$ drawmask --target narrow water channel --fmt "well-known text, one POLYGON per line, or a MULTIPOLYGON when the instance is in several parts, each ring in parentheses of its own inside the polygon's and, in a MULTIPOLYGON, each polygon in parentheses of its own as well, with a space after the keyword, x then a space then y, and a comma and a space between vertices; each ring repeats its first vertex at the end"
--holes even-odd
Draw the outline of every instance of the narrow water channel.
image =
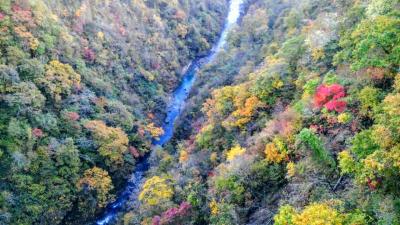
MULTIPOLYGON (((168 105, 166 118, 163 124, 164 134, 157 140, 152 141, 154 146, 162 146, 168 142, 173 136, 175 122, 181 113, 196 78, 196 73, 203 65, 208 63, 213 60, 220 50, 224 47, 230 30, 237 22, 240 16, 241 6, 244 0, 230 0, 230 6, 228 15, 222 32, 218 41, 214 46, 208 56, 194 60, 188 68, 179 87, 173 92, 170 104, 168 105)), ((145 172, 149 169, 148 156, 146 156, 136 165, 135 169, 124 190, 118 197, 115 202, 108 205, 102 217, 96 221, 96 225, 104 225, 111 224, 116 218, 119 212, 123 211, 126 207, 127 203, 130 205, 134 205, 137 200, 137 197, 140 191, 140 188, 143 184, 145 172)))

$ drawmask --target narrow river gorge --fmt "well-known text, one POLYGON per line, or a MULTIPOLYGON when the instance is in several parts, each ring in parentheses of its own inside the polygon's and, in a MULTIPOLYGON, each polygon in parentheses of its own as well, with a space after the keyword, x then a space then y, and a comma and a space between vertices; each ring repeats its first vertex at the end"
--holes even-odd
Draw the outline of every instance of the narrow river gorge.
POLYGON ((400 225, 400 0, 75 0, 0 0, 0 225, 271 225, 275 224, 312 225, 318 224, 365 225, 400 225))
MULTIPOLYGON (((229 13, 226 19, 224 27, 218 41, 211 50, 208 56, 194 60, 189 66, 183 77, 181 83, 177 89, 172 93, 171 100, 167 109, 167 114, 162 127, 165 133, 158 139, 153 141, 153 146, 162 146, 168 142, 173 137, 175 121, 179 116, 185 106, 185 102, 195 81, 197 71, 205 65, 215 59, 215 57, 225 45, 231 28, 236 24, 240 16, 243 0, 231 0, 230 3, 229 13)), ((111 203, 106 209, 102 217, 96 221, 96 225, 103 225, 110 224, 116 220, 117 214, 137 204, 137 198, 144 180, 146 172, 149 168, 148 156, 146 156, 136 165, 135 169, 124 190, 117 198, 115 202, 111 203)))

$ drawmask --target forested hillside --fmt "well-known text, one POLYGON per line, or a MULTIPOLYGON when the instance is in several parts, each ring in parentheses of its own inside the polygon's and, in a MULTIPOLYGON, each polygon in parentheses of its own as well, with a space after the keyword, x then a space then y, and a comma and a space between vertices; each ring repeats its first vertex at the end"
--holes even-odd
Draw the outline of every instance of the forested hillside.
POLYGON ((151 139, 163 133, 158 124, 163 117, 166 103, 170 92, 177 86, 185 68, 194 58, 207 54, 221 30, 227 9, 227 1, 197 0, 150 0, 115 1, 81 0, 76 1, 44 0, 0 0, 0 224, 30 225, 35 224, 92 224, 94 219, 122 188, 134 167, 136 160, 151 149, 151 139))
POLYGON ((194 59, 206 56, 217 41, 232 0, 77 0, 0 0, 0 224, 22 225, 41 224, 93 224, 107 206, 117 198, 138 162, 149 161, 146 178, 128 206, 117 213, 117 220, 106 224, 141 225, 369 225, 400 225, 400 0, 245 0, 241 8, 242 14, 236 26, 228 33, 226 46, 211 61, 201 66, 182 113, 176 122, 173 140, 163 146, 151 146, 164 133, 160 127, 165 121, 166 107, 175 88, 179 86, 187 66, 194 59))
POLYGON ((400 224, 400 93, 400 2, 396 0, 340 0, 336 1, 290 0, 285 1, 265 0, 251 0, 246 3, 239 25, 230 33, 228 44, 216 60, 201 70, 183 115, 179 120, 174 140, 167 146, 154 150, 151 157, 152 166, 139 198, 142 203, 125 215, 122 221, 126 224, 204 224, 227 225, 235 224, 320 225, 400 224))

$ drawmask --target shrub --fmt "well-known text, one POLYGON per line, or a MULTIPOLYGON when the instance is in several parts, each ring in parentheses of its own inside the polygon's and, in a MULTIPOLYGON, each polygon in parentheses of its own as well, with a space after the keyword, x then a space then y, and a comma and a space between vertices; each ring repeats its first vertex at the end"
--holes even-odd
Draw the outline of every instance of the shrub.
POLYGON ((373 134, 372 130, 364 130, 357 134, 356 134, 352 141, 352 145, 351 150, 359 159, 363 159, 375 151, 379 149, 379 145, 375 143, 374 139, 372 138, 372 134, 373 134))
POLYGON ((274 217, 274 224, 277 225, 294 225, 293 217, 296 215, 296 211, 295 210, 292 206, 288 205, 285 205, 280 207, 278 212, 274 217))
POLYGON ((225 200, 230 203, 232 203, 241 204, 244 200, 244 196, 245 190, 244 186, 240 183, 236 177, 232 176, 231 176, 227 178, 218 177, 215 182, 215 186, 218 193, 220 193, 225 200))
POLYGON ((345 124, 349 123, 352 119, 352 115, 349 113, 345 113, 347 112, 339 114, 337 118, 339 123, 345 124))
POLYGON ((354 172, 355 170, 355 161, 351 155, 349 151, 343 151, 338 154, 339 167, 341 169, 341 174, 349 174, 354 172))
POLYGON ((377 88, 367 86, 362 89, 358 94, 358 98, 360 102, 360 108, 361 106, 360 113, 362 114, 371 117, 373 117, 375 111, 380 102, 380 92, 377 88))
POLYGON ((318 136, 311 130, 306 128, 305 128, 298 134, 297 138, 304 144, 313 151, 313 155, 318 161, 327 163, 332 166, 333 164, 334 166, 334 161, 327 151, 324 147, 322 142, 318 136))

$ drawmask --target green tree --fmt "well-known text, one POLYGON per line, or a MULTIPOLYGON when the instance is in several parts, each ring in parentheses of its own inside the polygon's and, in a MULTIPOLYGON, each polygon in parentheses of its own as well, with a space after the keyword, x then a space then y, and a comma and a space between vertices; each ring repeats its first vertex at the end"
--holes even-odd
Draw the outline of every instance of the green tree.
POLYGON ((367 86, 362 89, 358 94, 358 98, 361 104, 360 106, 361 108, 360 112, 364 115, 371 117, 373 117, 374 113, 376 110, 379 104, 381 99, 380 98, 381 93, 380 93, 379 89, 372 87, 367 86))
POLYGON ((393 10, 394 10, 399 7, 399 2, 396 0, 373 0, 375 1, 371 1, 367 8, 366 13, 369 17, 374 17, 387 14, 393 10))
POLYGON ((359 159, 363 159, 374 152, 379 149, 379 145, 375 143, 372 130, 364 130, 359 133, 355 135, 354 139, 352 141, 352 145, 351 150, 359 159))
POLYGON ((26 120, 20 120, 16 118, 12 118, 9 122, 7 131, 8 135, 8 138, 10 138, 12 142, 8 145, 10 151, 13 152, 13 151, 26 152, 32 149, 33 141, 32 130, 30 126, 26 120))
POLYGON ((282 47, 278 53, 278 57, 279 56, 283 58, 286 59, 292 69, 296 67, 297 62, 302 56, 306 49, 304 43, 304 37, 300 35, 300 36, 293 37, 287 40, 283 43, 282 47))
POLYGON ((233 204, 212 202, 210 203, 211 213, 210 220, 210 224, 215 225, 238 224, 238 218, 235 212, 233 204))
POLYGON ((354 70, 358 70, 371 67, 386 68, 394 69, 398 67, 400 63, 400 32, 398 28, 400 25, 400 19, 395 17, 387 16, 378 16, 373 18, 364 20, 357 26, 355 30, 341 38, 340 45, 343 49, 336 57, 338 59, 348 60, 351 64, 354 70))
POLYGON ((72 138, 68 138, 61 143, 63 144, 59 144, 55 152, 55 165, 57 169, 58 176, 62 177, 63 179, 68 180, 71 184, 75 184, 78 181, 81 164, 79 155, 79 151, 76 147, 72 138))
POLYGON ((222 177, 218 177, 215 181, 215 185, 216 191, 220 194, 222 199, 223 199, 228 203, 236 204, 240 204, 243 203, 244 199, 245 188, 244 187, 240 182, 237 177, 233 176, 231 176, 227 178, 222 177))
POLYGON ((17 70, 20 75, 21 79, 27 81, 34 81, 39 78, 43 77, 45 73, 44 65, 37 59, 24 59, 21 64, 17 67, 17 70))
POLYGON ((26 52, 25 52, 16 46, 12 45, 9 45, 6 50, 6 54, 7 64, 14 66, 16 66, 22 63, 25 58, 26 60, 27 56, 26 52))
POLYGON ((7 104, 10 110, 13 109, 13 113, 14 112, 20 115, 31 115, 34 113, 42 112, 41 111, 44 107, 45 102, 45 98, 35 84, 28 82, 22 82, 13 86, 9 92, 2 98, 7 104))
POLYGON ((0 93, 6 93, 10 91, 12 91, 13 86, 17 84, 20 80, 19 75, 12 67, 5 65, 0 65, 0 93))

